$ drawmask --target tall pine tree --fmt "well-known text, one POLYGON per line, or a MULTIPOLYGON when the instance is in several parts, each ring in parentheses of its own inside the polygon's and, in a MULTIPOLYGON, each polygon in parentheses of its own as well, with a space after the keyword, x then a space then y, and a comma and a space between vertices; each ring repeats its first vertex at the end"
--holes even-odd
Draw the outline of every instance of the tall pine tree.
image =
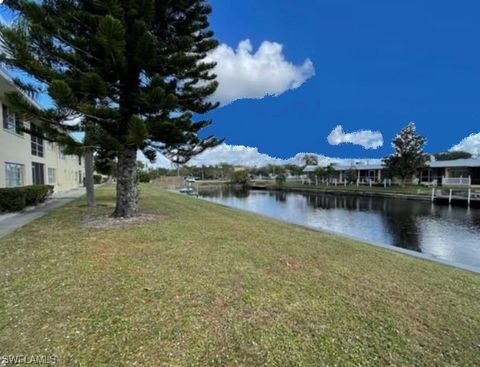
POLYGON ((21 87, 28 92, 48 92, 55 104, 53 108, 40 110, 28 103, 21 93, 8 94, 9 102, 26 118, 41 122, 45 138, 58 141, 69 140, 68 132, 80 127, 65 125, 64 120, 81 117, 93 123, 103 136, 102 149, 114 152, 117 158, 117 199, 114 217, 130 217, 137 214, 136 167, 136 151, 140 150, 152 161, 158 152, 166 154, 177 162, 184 163, 192 156, 219 143, 213 136, 203 139, 199 138, 198 132, 212 122, 208 120, 194 121, 193 115, 205 113, 217 106, 208 99, 218 86, 212 71, 214 64, 201 61, 218 44, 209 28, 208 17, 212 8, 203 0, 45 0, 41 2, 22 0, 5 0, 4 4, 18 16, 11 27, 0 26, 2 49, 1 61, 9 67, 22 70, 36 82, 29 84, 21 83, 21 87))
POLYGON ((423 147, 426 142, 426 138, 416 133, 415 123, 411 122, 398 133, 392 142, 394 153, 383 160, 385 165, 392 175, 392 176, 400 178, 402 187, 404 186, 408 178, 411 178, 417 174, 419 169, 423 168, 426 165, 427 157, 423 151, 423 147))

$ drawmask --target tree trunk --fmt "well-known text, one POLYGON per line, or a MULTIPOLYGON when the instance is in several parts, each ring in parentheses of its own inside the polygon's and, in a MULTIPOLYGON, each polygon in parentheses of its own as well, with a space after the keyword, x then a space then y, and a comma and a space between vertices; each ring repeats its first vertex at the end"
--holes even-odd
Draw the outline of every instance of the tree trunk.
POLYGON ((84 157, 85 165, 85 181, 87 201, 87 206, 91 208, 95 207, 94 184, 94 176, 93 153, 93 148, 86 148, 84 157))
POLYGON ((136 149, 127 149, 124 151, 119 153, 117 167, 117 179, 116 202, 116 207, 113 216, 116 217, 128 218, 136 216, 138 213, 137 192, 136 179, 137 172, 136 167, 136 149))

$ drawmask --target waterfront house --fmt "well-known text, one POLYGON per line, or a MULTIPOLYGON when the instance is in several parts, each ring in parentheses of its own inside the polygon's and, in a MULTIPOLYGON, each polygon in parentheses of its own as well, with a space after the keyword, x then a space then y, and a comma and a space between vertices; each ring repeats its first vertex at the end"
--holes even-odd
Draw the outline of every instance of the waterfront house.
POLYGON ((465 186, 480 185, 480 159, 476 158, 472 158, 468 159, 463 159, 443 161, 431 161, 427 163, 428 167, 420 172, 419 179, 421 183, 433 182, 439 185, 448 186, 465 186))
POLYGON ((388 170, 381 164, 358 163, 350 166, 334 166, 334 168, 336 175, 335 179, 340 183, 344 183, 345 181, 348 183, 357 182, 360 184, 367 184, 371 183, 376 184, 382 183, 384 180, 389 178, 388 170))
MULTIPOLYGON (((381 164, 376 164, 357 162, 349 166, 334 164, 333 167, 333 172, 331 176, 322 180, 323 182, 343 184, 344 183, 350 183, 369 184, 370 182, 378 184, 383 182, 383 180, 389 178, 388 170, 381 164)), ((307 176, 312 177, 315 171, 319 166, 310 165, 305 167, 303 171, 307 176)))
MULTIPOLYGON (((471 186, 480 185, 480 158, 471 158, 469 159, 463 159, 443 161, 433 161, 427 162, 425 169, 421 170, 416 177, 412 178, 412 183, 433 186, 471 186)), ((343 165, 334 165, 334 172, 330 178, 323 180, 324 182, 344 184, 342 183, 379 184, 391 178, 389 173, 384 164, 356 163, 349 166, 343 165)), ((306 176, 313 177, 315 171, 318 166, 306 166, 303 171, 306 176)))
MULTIPOLYGON (((23 132, 19 129, 22 125, 29 129, 33 129, 36 124, 28 121, 22 121, 11 109, 6 101, 5 92, 13 91, 17 88, 11 78, 5 73, 0 70, 0 117, 1 121, 0 136, 0 187, 9 187, 24 186, 34 184, 46 184, 53 185, 56 192, 69 190, 83 185, 84 169, 82 158, 76 155, 66 155, 60 146, 54 143, 47 142, 40 138, 23 132)), ((30 103, 35 104, 32 99, 30 103)))

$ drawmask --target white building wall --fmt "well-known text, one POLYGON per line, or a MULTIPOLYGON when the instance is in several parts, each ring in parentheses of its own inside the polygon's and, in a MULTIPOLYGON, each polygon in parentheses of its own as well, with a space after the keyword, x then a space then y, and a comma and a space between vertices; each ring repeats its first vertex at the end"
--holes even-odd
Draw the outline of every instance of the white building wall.
MULTIPOLYGON (((20 135, 3 128, 3 110, 4 102, 0 101, 0 126, 0 187, 6 187, 6 163, 23 164, 23 170, 24 184, 26 185, 32 182, 31 171, 31 152, 30 137, 28 134, 20 135)), ((28 128, 30 124, 26 124, 28 128)))
MULTIPOLYGON (((4 129, 3 118, 3 106, 5 102, 3 97, 3 93, 0 93, 0 187, 6 187, 6 163, 13 163, 23 165, 23 169, 24 185, 31 185, 33 181, 32 178, 32 162, 36 162, 44 164, 44 172, 45 184, 52 184, 55 188, 55 192, 60 192, 83 186, 84 169, 83 158, 80 164, 78 156, 66 156, 62 157, 60 149, 58 145, 44 141, 44 157, 39 157, 31 154, 31 136, 27 134, 20 135, 4 129), (55 168, 55 178, 54 182, 49 182, 48 168, 55 168)), ((28 128, 29 123, 25 123, 28 128)))

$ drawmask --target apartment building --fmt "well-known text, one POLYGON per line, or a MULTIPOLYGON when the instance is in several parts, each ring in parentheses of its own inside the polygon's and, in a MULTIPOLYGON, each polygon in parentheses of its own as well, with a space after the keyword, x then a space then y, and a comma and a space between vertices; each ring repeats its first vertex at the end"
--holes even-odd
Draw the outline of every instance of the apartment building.
POLYGON ((62 148, 55 144, 29 134, 21 132, 20 125, 34 130, 35 126, 30 122, 21 120, 11 109, 6 101, 5 92, 14 91, 16 87, 10 77, 0 70, 0 187, 9 187, 24 186, 34 184, 46 184, 53 185, 55 192, 60 192, 83 186, 84 172, 84 166, 82 157, 64 154, 62 148))

